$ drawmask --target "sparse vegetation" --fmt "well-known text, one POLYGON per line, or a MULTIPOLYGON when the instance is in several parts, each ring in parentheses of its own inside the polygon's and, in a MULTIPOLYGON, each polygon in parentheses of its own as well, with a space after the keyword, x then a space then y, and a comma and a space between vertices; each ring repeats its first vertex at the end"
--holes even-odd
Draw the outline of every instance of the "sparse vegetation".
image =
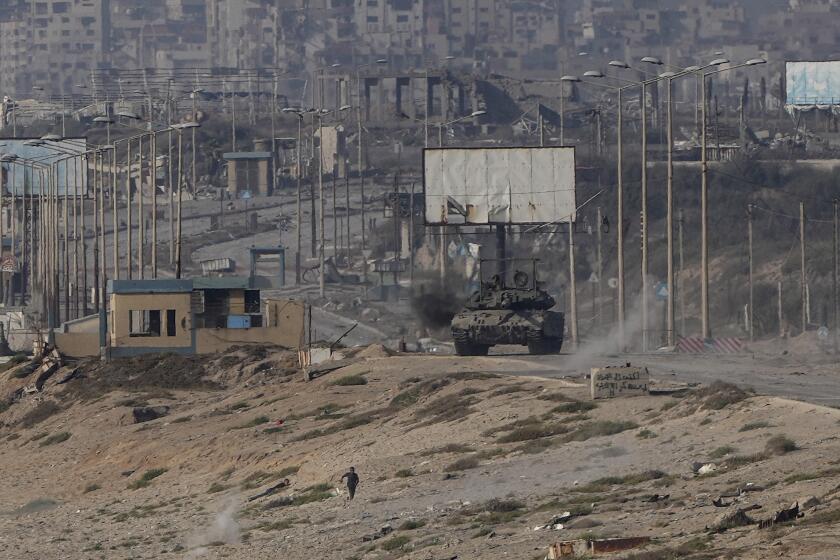
POLYGON ((285 478, 289 476, 297 474, 300 470, 300 466, 291 466, 281 469, 277 474, 277 478, 285 478))
POLYGON ((726 445, 728 446, 722 446, 717 448, 708 454, 709 459, 719 459, 734 452, 736 448, 726 445))
POLYGON ((39 444, 40 447, 43 447, 56 444, 61 443, 68 440, 72 435, 68 432, 59 432, 61 433, 54 434, 43 439, 39 444))
POLYGON ((646 428, 637 432, 636 437, 640 439, 651 439, 659 437, 656 433, 646 428))
POLYGON ((457 460, 444 468, 444 472, 450 472, 461 471, 470 469, 475 468, 479 466, 480 462, 478 458, 474 456, 468 456, 457 460))
POLYGON ((400 478, 407 478, 412 477, 414 476, 414 472, 410 469, 400 469, 395 473, 395 477, 400 478))
POLYGON ((330 385, 337 386, 356 386, 367 385, 368 381, 363 375, 359 374, 353 375, 348 375, 331 382, 330 385))
POLYGON ((750 394, 733 384, 721 381, 716 381, 707 387, 695 391, 693 395, 695 399, 700 401, 703 407, 712 410, 720 410, 749 398, 750 394))
POLYGON ((212 483, 207 492, 211 494, 221 492, 226 490, 230 488, 230 486, 216 482, 212 483))
POLYGON ((94 483, 87 485, 84 490, 84 493, 89 493, 101 489, 101 485, 94 483))
POLYGON ((401 524, 397 529, 405 531, 411 530, 415 530, 423 527, 426 525, 426 521, 422 519, 418 519, 414 520, 408 520, 401 524))
POLYGON ((597 408, 597 404, 589 401, 571 401, 554 407, 550 412, 555 413, 581 413, 590 411, 597 408))
POLYGON ((249 407, 249 403, 246 401, 240 401, 230 406, 229 409, 233 411, 239 410, 246 409, 249 407))
POLYGON ((168 470, 164 468, 158 468, 145 471, 143 475, 137 480, 129 484, 128 488, 133 490, 135 489, 144 488, 150 485, 151 481, 157 478, 165 473, 168 470))
POLYGON ((37 405, 31 410, 22 416, 20 421, 20 425, 27 428, 37 425, 55 414, 61 411, 61 407, 55 402, 51 400, 45 400, 37 405))
POLYGON ((232 429, 243 429, 252 428, 269 422, 271 420, 266 416, 259 416, 246 423, 235 427, 232 429))
POLYGON ((410 538, 404 535, 399 535, 385 541, 380 545, 380 549, 387 551, 392 551, 404 548, 411 540, 410 538))
POLYGON ((475 450, 468 445, 457 443, 452 443, 442 446, 425 450, 419 453, 420 456, 429 456, 446 453, 465 453, 472 452, 475 450))
POLYGON ((765 443, 765 452, 772 455, 783 455, 797 450, 798 448, 795 442, 786 436, 782 435, 777 435, 772 437, 765 443))
POLYGON ((458 517, 473 517, 472 521, 479 524, 490 525, 503 524, 511 521, 519 517, 525 513, 525 504, 515 499, 496 499, 494 498, 482 504, 478 504, 464 509, 460 511, 458 517))
POLYGON ((583 486, 573 489, 577 492, 584 493, 598 493, 607 492, 613 486, 621 486, 625 485, 629 486, 636 485, 649 481, 658 480, 666 480, 670 478, 668 474, 658 470, 652 470, 639 473, 631 474, 620 477, 613 476, 599 478, 583 486))
POLYGON ((189 416, 184 416, 176 418, 171 421, 172 424, 189 422, 192 418, 192 416, 187 415, 189 416))
POLYGON ((596 437, 614 435, 627 430, 638 428, 638 425, 630 421, 596 421, 581 425, 567 437, 568 441, 584 441, 596 437))
POLYGON ((761 429, 772 427, 769 423, 764 421, 756 421, 754 422, 750 422, 743 425, 739 430, 739 432, 743 432, 761 429))

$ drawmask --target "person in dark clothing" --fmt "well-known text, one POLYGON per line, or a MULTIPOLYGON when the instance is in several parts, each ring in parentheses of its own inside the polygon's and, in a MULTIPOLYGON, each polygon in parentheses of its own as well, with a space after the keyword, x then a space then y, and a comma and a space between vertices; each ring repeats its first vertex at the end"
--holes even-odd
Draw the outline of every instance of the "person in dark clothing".
POLYGON ((257 495, 249 498, 248 499, 249 502, 263 497, 272 495, 284 488, 290 486, 290 482, 288 478, 286 478, 278 484, 273 486, 269 488, 257 495))
POLYGON ((352 501, 355 495, 356 489, 359 483, 359 477, 355 471, 355 467, 350 467, 348 471, 342 475, 341 480, 347 479, 348 498, 347 501, 352 501))

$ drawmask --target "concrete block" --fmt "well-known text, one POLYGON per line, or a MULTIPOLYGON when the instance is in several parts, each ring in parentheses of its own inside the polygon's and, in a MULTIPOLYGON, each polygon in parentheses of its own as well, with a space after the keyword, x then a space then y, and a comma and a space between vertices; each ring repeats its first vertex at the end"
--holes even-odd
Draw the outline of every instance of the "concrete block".
POLYGON ((650 378, 647 368, 633 367, 628 365, 619 367, 591 368, 591 399, 599 399, 643 395, 648 394, 650 378))

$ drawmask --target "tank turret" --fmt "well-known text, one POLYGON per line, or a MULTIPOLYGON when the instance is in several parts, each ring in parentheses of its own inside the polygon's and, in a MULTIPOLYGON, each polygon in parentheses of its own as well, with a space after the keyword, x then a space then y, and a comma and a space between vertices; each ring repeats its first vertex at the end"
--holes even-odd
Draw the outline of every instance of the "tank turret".
MULTIPOLYGON (((527 345, 531 354, 557 353, 563 344, 564 313, 549 311, 557 304, 554 298, 541 288, 534 274, 530 275, 518 269, 513 275, 512 282, 508 286, 501 275, 495 274, 487 281, 481 281, 479 290, 472 294, 461 311, 452 320, 451 329, 456 351, 460 355, 486 355, 491 346, 502 344, 527 345)), ((532 261, 534 272, 536 261, 532 261)))

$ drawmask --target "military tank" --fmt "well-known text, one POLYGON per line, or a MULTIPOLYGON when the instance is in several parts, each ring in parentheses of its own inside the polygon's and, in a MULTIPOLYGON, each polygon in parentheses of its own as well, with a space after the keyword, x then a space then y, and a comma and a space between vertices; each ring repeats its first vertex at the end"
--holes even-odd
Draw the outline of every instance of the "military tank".
POLYGON ((495 274, 486 282, 480 279, 479 290, 472 294, 462 310, 451 321, 451 331, 457 354, 461 356, 487 355, 490 347, 496 345, 527 345, 530 355, 558 353, 563 343, 564 316, 562 312, 550 311, 555 305, 555 299, 539 287, 536 277, 536 261, 533 261, 531 274, 517 269, 512 276, 512 285, 507 285, 502 274, 495 274))

